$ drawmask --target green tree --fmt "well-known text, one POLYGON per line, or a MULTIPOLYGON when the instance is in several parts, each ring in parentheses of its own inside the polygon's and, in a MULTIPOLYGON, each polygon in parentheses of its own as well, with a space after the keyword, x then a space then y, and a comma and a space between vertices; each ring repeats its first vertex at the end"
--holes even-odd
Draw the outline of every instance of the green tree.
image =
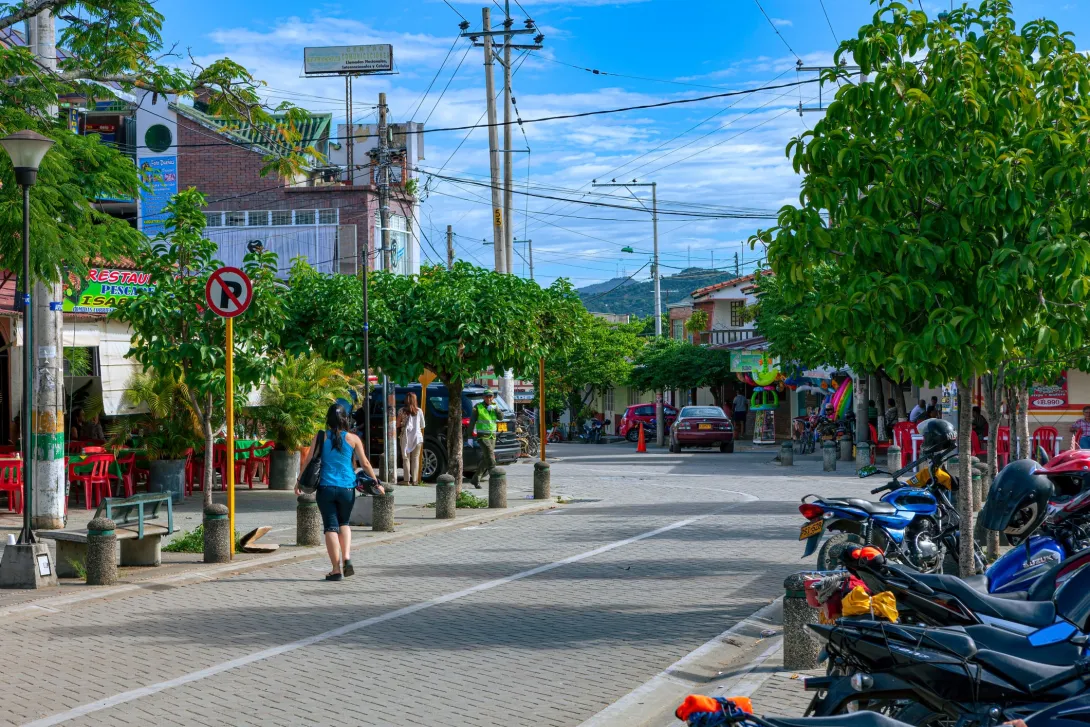
MULTIPOLYGON (((570 285, 563 279, 546 288, 515 276, 495 273, 464 263, 456 263, 451 271, 442 266, 424 267, 419 275, 405 276, 379 271, 369 275, 369 289, 371 364, 399 382, 414 381, 427 369, 435 373, 450 392, 447 439, 448 472, 460 483, 462 471, 461 393, 465 383, 491 366, 496 370, 513 369, 520 376, 535 376, 540 358, 571 344, 571 331, 583 308, 570 285)), ((292 268, 287 346, 293 350, 312 349, 328 358, 362 368, 362 289, 356 277, 320 274, 299 260, 292 268)))
MULTIPOLYGON (((134 336, 128 356, 161 375, 183 383, 193 412, 199 423, 205 446, 204 503, 211 504, 214 426, 222 416, 226 392, 225 320, 214 314, 205 303, 205 287, 210 274, 223 264, 215 258, 218 244, 201 236, 205 224, 203 195, 192 189, 178 193, 165 208, 168 229, 172 231, 140 246, 134 261, 155 280, 156 294, 126 299, 111 316, 130 325, 134 336)), ((274 252, 247 253, 243 266, 253 285, 253 298, 248 310, 234 319, 234 381, 236 398, 267 381, 274 369, 275 357, 285 323, 283 285, 276 280, 277 260, 274 252)))
POLYGON ((723 406, 721 385, 735 377, 730 371, 730 357, 728 351, 661 337, 650 342, 638 352, 634 359, 629 377, 629 384, 640 391, 657 391, 673 389, 687 390, 710 387, 717 405, 723 406))
MULTIPOLYGON (((1081 347, 1087 326, 1083 304, 1090 293, 1090 260, 1086 144, 1090 123, 1085 91, 1090 87, 1090 62, 1052 20, 1034 20, 1016 30, 1009 0, 984 0, 976 8, 964 6, 936 21, 893 0, 877 0, 873 20, 837 50, 836 60, 852 55, 868 82, 842 84, 822 121, 789 144, 786 151, 803 177, 800 205, 782 208, 775 228, 759 232, 754 240, 767 245, 771 267, 784 281, 787 301, 799 303, 814 289, 811 274, 816 266, 831 261, 832 284, 820 288, 821 300, 806 312, 810 325, 848 333, 825 338, 828 346, 847 362, 868 362, 867 371, 881 367, 895 376, 935 382, 958 381, 962 411, 967 412, 974 378, 1017 355, 1024 330, 1035 329, 1034 356, 1081 347)), ((972 488, 961 488, 963 532, 971 532, 972 488)), ((971 539, 963 538, 961 569, 971 568, 971 539)), ((971 417, 962 416, 960 437, 968 442, 971 417)), ((969 460, 962 457, 959 476, 969 482, 969 460)), ((823 80, 832 82, 839 72, 829 71, 823 80)))
POLYGON ((345 397, 357 384, 338 367, 315 353, 294 356, 288 354, 276 367, 273 378, 262 392, 261 405, 255 415, 265 425, 268 436, 275 440, 277 449, 294 452, 310 444, 315 432, 322 427, 328 407, 339 397, 345 397))

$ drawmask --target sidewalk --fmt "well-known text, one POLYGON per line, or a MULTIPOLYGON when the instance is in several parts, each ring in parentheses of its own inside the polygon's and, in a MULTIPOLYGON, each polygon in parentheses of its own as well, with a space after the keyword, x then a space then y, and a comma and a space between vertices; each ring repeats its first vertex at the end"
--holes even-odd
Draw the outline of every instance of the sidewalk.
MULTIPOLYGON (((250 568, 263 568, 306 557, 324 557, 324 547, 299 547, 295 545, 296 525, 296 497, 292 491, 274 491, 256 488, 236 488, 236 528, 241 534, 264 524, 273 528, 260 542, 277 543, 282 547, 273 554, 237 553, 231 564, 204 565, 202 554, 162 552, 162 566, 119 568, 119 585, 105 588, 88 587, 79 579, 61 579, 59 587, 36 591, 0 590, 0 616, 49 612, 57 607, 92 599, 105 598, 138 588, 172 587, 194 581, 227 576, 250 568)), ((508 510, 459 509, 455 520, 436 520, 434 508, 425 506, 435 502, 434 485, 395 487, 395 533, 380 533, 364 527, 353 528, 353 550, 426 535, 433 532, 477 525, 495 520, 557 507, 556 498, 546 501, 533 501, 532 486, 524 475, 533 470, 514 463, 508 467, 508 510)), ((164 543, 201 524, 202 498, 198 491, 174 510, 176 533, 164 543)), ((19 534, 21 517, 0 511, 0 556, 9 533, 19 534)), ((93 517, 94 511, 77 508, 69 512, 68 529, 81 529, 93 517)), ((468 483, 462 488, 487 500, 487 489, 475 490, 468 483)), ((216 490, 212 499, 218 503, 226 503, 226 493, 216 490)), ((42 540, 47 543, 55 557, 55 540, 42 540)))

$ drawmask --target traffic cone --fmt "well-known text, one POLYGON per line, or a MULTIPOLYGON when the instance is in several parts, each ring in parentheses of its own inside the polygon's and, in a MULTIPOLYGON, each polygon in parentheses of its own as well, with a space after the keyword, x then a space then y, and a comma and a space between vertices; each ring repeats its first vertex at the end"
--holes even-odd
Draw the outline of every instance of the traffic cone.
POLYGON ((639 424, 639 430, 637 446, 636 453, 647 453, 643 423, 641 421, 639 424))

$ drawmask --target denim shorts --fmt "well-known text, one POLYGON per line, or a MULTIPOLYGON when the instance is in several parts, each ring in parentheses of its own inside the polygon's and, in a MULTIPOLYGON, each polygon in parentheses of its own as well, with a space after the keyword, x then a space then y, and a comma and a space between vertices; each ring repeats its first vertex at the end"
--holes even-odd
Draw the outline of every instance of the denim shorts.
POLYGON ((340 527, 348 526, 355 498, 355 489, 351 487, 338 487, 322 486, 317 489, 316 496, 316 501, 321 515, 324 532, 338 532, 340 527))

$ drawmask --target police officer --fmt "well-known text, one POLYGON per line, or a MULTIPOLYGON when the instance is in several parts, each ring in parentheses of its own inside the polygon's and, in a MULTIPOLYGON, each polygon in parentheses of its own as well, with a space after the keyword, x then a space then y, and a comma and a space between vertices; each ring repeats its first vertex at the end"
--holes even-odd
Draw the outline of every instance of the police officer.
POLYGON ((470 481, 476 489, 481 489, 481 480, 487 478, 490 472, 495 466, 495 449, 497 429, 497 424, 502 416, 499 407, 495 404, 494 393, 490 390, 486 390, 483 395, 483 401, 476 404, 473 409, 470 424, 470 431, 474 433, 480 448, 480 456, 478 466, 470 481))

